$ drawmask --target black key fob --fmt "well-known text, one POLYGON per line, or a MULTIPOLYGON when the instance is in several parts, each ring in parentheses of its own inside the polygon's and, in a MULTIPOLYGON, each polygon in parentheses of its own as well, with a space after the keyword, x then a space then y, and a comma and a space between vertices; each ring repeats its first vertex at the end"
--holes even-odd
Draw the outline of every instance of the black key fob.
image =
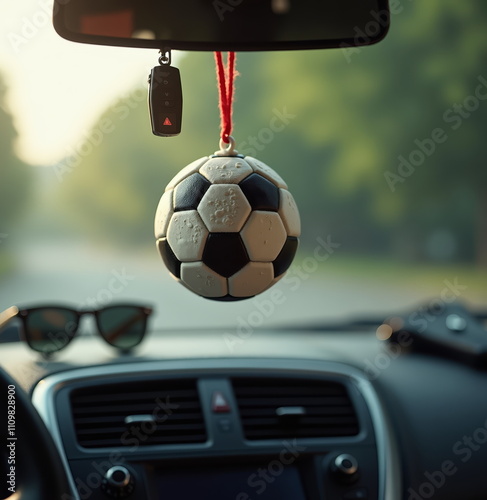
POLYGON ((153 68, 149 78, 149 107, 151 120, 152 130, 155 135, 165 137, 177 136, 181 131, 182 117, 182 91, 180 73, 177 68, 167 65, 161 65, 153 68))

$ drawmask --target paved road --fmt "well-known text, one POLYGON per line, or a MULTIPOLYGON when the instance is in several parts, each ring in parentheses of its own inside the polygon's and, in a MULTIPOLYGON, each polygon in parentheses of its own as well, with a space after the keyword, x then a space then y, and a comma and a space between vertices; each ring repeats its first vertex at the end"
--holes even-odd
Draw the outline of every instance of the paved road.
POLYGON ((0 308, 4 309, 12 304, 29 305, 37 303, 53 303, 60 302, 80 306, 99 306, 113 302, 130 301, 153 304, 157 312, 152 323, 154 327, 168 329, 184 327, 227 327, 244 331, 249 328, 311 321, 345 319, 351 316, 377 314, 381 317, 386 312, 398 312, 417 303, 418 297, 410 290, 385 288, 349 278, 342 280, 337 276, 327 279, 325 273, 301 272, 301 276, 294 272, 286 282, 281 282, 269 291, 253 299, 232 303, 221 303, 199 298, 171 279, 167 273, 155 250, 151 253, 116 256, 74 244, 70 246, 49 246, 41 245, 19 254, 20 265, 18 271, 0 281, 0 308))

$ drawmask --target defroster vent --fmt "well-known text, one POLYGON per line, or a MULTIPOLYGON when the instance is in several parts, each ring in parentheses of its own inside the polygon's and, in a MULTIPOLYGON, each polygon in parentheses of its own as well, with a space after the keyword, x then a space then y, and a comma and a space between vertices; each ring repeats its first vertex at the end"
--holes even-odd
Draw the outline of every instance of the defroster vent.
POLYGON ((196 443, 207 441, 206 430, 197 389, 196 380, 180 380, 165 379, 157 380, 118 383, 100 386, 92 386, 74 390, 71 394, 71 408, 78 444, 86 448, 138 446, 196 443))
POLYGON ((250 440, 294 438, 308 438, 352 436, 358 434, 359 426, 356 413, 346 387, 338 382, 296 378, 237 378, 232 381, 245 437, 250 440))

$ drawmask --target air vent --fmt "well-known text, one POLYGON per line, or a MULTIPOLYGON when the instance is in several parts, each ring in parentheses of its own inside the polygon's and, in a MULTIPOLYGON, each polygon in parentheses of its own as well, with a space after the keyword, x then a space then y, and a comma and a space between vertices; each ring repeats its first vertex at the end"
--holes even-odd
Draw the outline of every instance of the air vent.
POLYGON ((78 444, 87 448, 161 445, 206 442, 206 431, 195 380, 175 380, 167 379, 113 384, 101 386, 91 386, 73 391, 71 395, 71 407, 78 444))
POLYGON ((245 437, 250 440, 350 436, 358 434, 359 430, 357 416, 345 386, 337 382, 302 379, 274 378, 240 378, 232 380, 245 437))

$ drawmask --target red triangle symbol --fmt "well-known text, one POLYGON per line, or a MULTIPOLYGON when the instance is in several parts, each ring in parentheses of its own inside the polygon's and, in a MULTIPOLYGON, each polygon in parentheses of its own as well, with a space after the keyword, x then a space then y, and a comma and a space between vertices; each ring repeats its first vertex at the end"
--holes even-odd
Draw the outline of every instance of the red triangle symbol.
POLYGON ((227 413, 231 411, 231 410, 230 406, 225 397, 221 392, 214 392, 212 398, 212 411, 215 413, 227 413))
POLYGON ((172 124, 169 118, 167 117, 166 117, 163 123, 163 126, 172 126, 172 124))

